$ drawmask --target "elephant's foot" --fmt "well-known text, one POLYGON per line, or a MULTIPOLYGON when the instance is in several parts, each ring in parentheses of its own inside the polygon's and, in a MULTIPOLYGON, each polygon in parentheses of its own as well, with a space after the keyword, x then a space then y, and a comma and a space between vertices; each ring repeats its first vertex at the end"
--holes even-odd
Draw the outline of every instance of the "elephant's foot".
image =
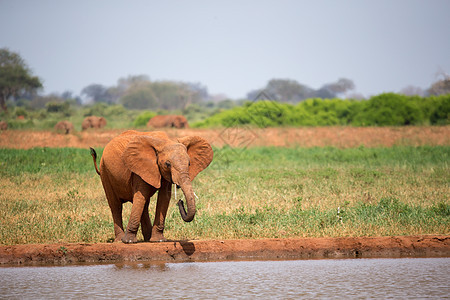
POLYGON ((142 233, 144 238, 144 242, 149 242, 151 238, 151 230, 152 232, 151 228, 145 229, 142 225, 142 233))
POLYGON ((123 243, 128 243, 126 244, 133 243, 137 243, 137 239, 136 234, 135 234, 128 232, 121 238, 123 239, 121 239, 123 243))
POLYGON ((116 236, 114 240, 114 243, 118 242, 122 242, 122 239, 125 235, 125 233, 123 232, 117 235, 116 236))
POLYGON ((164 228, 163 226, 153 226, 152 230, 151 239, 150 237, 150 242, 166 242, 167 240, 164 236, 163 234, 164 228))

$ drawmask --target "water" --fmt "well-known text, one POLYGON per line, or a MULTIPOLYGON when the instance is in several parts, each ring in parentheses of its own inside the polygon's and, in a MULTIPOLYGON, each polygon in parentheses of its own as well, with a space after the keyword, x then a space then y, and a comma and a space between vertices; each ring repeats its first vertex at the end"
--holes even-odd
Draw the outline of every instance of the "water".
POLYGON ((189 299, 251 299, 259 297, 274 299, 335 298, 353 299, 364 298, 415 298, 444 298, 450 296, 450 258, 412 259, 358 259, 324 260, 272 261, 185 263, 145 263, 48 267, 12 267, 0 268, 0 298, 41 299, 63 298, 76 299, 82 298, 93 299, 97 298, 168 299, 180 298, 189 299))

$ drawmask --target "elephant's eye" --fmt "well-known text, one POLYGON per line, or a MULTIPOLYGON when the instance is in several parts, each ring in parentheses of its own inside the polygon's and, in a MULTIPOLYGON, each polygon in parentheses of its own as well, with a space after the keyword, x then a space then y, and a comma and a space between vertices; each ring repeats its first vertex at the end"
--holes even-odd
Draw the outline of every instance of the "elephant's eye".
POLYGON ((165 164, 167 168, 170 168, 171 166, 170 162, 166 161, 165 164))

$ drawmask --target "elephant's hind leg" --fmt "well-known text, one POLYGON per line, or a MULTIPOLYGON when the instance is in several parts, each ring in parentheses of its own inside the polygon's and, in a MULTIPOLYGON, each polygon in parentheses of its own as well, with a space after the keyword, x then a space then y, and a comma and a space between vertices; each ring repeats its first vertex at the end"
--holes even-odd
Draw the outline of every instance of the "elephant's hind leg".
POLYGON ((144 207, 142 214, 141 221, 141 228, 144 239, 145 243, 146 242, 150 241, 151 235, 151 231, 152 225, 150 219, 148 207, 150 202, 149 199, 148 199, 145 204, 144 207))
POLYGON ((151 230, 151 225, 148 213, 148 207, 150 198, 156 190, 151 187, 137 175, 133 175, 132 179, 133 191, 133 203, 130 218, 128 223, 126 232, 122 239, 123 243, 136 243, 137 239, 136 235, 139 227, 139 224, 142 223, 142 229, 144 237, 144 240, 150 240, 151 230))
POLYGON ((122 212, 122 202, 120 198, 114 193, 109 183, 106 179, 102 178, 104 188, 106 196, 112 215, 114 224, 115 242, 120 242, 123 236, 125 235, 123 227, 122 212))

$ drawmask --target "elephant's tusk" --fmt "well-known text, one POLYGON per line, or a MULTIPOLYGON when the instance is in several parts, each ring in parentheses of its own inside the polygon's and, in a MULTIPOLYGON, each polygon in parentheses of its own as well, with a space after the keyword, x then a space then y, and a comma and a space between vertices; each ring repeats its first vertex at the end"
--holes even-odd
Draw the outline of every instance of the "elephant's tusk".
POLYGON ((194 193, 196 192, 193 192, 195 197, 198 199, 200 198, 194 193))

